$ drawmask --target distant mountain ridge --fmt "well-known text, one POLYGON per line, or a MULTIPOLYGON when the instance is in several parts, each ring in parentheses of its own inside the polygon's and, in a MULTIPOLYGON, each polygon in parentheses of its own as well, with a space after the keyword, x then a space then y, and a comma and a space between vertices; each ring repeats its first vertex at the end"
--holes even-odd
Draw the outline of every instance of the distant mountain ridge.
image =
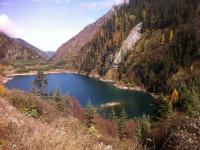
POLYGON ((45 60, 48 58, 47 54, 34 46, 30 44, 22 39, 16 38, 12 38, 5 34, 6 33, 0 32, 0 57, 1 59, 10 60, 36 60, 40 61, 45 60))
POLYGON ((47 51, 45 52, 49 60, 51 57, 54 57, 52 56, 56 53, 53 51, 47 51))

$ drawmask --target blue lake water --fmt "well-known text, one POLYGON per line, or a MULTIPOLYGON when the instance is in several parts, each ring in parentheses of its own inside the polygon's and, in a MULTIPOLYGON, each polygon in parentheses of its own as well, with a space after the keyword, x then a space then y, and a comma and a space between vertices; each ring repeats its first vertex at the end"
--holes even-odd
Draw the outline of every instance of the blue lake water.
MULTIPOLYGON (((150 95, 146 93, 127 90, 123 90, 115 88, 113 85, 94 79, 85 76, 74 74, 70 74, 62 73, 60 74, 53 74, 47 75, 48 81, 48 89, 49 91, 53 91, 58 88, 60 89, 63 95, 69 95, 74 97, 79 101, 82 106, 86 105, 89 99, 90 99, 93 105, 97 107, 101 105, 101 104, 105 104, 109 102, 120 102, 121 106, 115 109, 119 109, 124 108, 130 117, 139 116, 143 114, 144 113, 152 115, 153 113, 153 97, 150 95)), ((6 84, 6 88, 7 87, 11 89, 15 88, 16 89, 20 89, 28 92, 29 91, 31 90, 31 84, 34 78, 34 76, 16 76, 6 84)))

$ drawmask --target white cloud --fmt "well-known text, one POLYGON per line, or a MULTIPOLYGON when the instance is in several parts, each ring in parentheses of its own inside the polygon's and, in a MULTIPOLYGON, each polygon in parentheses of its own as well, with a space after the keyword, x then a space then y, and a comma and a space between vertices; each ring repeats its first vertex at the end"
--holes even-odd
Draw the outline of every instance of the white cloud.
POLYGON ((1 31, 13 37, 18 37, 22 36, 23 32, 23 30, 21 28, 17 27, 17 25, 5 14, 0 14, 0 31, 1 31))

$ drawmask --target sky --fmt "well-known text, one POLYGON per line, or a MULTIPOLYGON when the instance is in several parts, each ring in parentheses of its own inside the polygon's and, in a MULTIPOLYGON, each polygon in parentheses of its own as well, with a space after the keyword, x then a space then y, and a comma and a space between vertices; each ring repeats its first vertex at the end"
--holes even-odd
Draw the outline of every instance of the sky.
POLYGON ((121 4, 124 0, 0 0, 0 31, 5 33, 12 37, 21 38, 44 51, 54 51, 60 46, 78 33, 86 26, 92 23, 107 12, 112 8, 112 6, 121 4))

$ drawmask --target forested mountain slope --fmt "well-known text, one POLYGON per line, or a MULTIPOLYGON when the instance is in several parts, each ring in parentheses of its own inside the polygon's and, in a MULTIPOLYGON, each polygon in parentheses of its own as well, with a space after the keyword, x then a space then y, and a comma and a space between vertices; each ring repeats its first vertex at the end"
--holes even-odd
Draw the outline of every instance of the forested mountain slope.
POLYGON ((187 85, 195 83, 199 85, 200 55, 200 22, 199 24, 200 16, 200 9, 199 0, 170 0, 166 1, 160 0, 130 0, 128 4, 123 4, 113 17, 103 26, 95 36, 95 38, 81 49, 76 61, 77 62, 76 67, 82 72, 90 73, 94 72, 102 77, 108 76, 108 75, 113 69, 113 65, 115 61, 115 57, 120 51, 124 42, 129 37, 132 30, 140 23, 142 24, 141 31, 140 29, 141 37, 136 40, 138 40, 128 52, 126 55, 122 55, 120 63, 118 65, 117 69, 115 68, 115 73, 119 82, 128 86, 141 86, 152 92, 163 92, 171 90, 175 87, 179 88, 178 81, 186 82, 187 85))
POLYGON ((37 60, 41 61, 46 59, 47 58, 46 54, 37 48, 33 46, 25 41, 21 39, 13 38, 11 38, 5 34, 1 32, 0 35, 0 59, 3 60, 37 60))
POLYGON ((67 61, 67 64, 70 65, 73 63, 74 59, 74 57, 76 57, 82 47, 85 46, 86 43, 90 42, 93 38, 94 36, 107 20, 114 14, 115 10, 116 9, 113 9, 93 23, 84 28, 80 33, 65 43, 60 47, 58 49, 52 58, 52 60, 63 60, 67 61))

